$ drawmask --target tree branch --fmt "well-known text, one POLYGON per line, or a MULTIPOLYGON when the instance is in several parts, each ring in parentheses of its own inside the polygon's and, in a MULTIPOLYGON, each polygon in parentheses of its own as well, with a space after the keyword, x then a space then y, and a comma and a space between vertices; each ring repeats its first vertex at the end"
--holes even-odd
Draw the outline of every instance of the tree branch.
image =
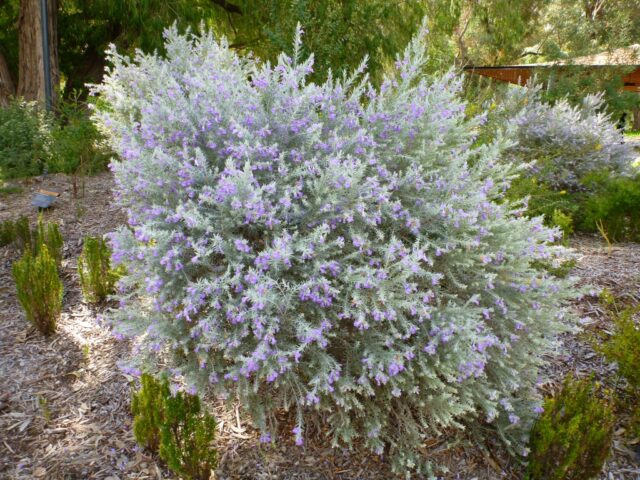
POLYGON ((236 13, 242 15, 243 13, 242 9, 237 5, 231 3, 226 0, 211 0, 213 4, 220 6, 222 8, 229 13, 236 13))

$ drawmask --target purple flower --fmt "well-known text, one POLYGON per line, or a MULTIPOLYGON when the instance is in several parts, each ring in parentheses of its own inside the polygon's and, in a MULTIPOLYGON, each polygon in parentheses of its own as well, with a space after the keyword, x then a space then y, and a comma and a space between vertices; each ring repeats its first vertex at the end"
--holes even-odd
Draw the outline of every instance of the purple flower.
POLYGON ((245 253, 249 253, 251 252, 251 248, 248 244, 247 240, 243 239, 235 239, 234 242, 235 248, 239 251, 245 253))

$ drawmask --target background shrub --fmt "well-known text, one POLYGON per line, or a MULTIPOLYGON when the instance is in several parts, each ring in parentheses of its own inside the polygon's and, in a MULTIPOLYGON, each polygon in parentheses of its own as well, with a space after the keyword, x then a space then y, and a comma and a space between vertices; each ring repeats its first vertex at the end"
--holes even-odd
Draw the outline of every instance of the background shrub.
POLYGON ((505 156, 521 164, 530 164, 527 174, 556 191, 578 191, 586 189, 583 180, 588 174, 602 170, 619 174, 626 174, 637 156, 631 144, 624 142, 624 136, 616 127, 610 116, 605 112, 602 95, 586 95, 580 106, 572 106, 564 99, 551 104, 542 100, 541 86, 530 83, 526 88, 510 88, 499 102, 497 108, 489 109, 487 135, 491 134, 499 124, 509 123, 510 136, 514 143, 505 156))
POLYGON ((63 288, 62 283, 59 278, 55 259, 49 253, 46 245, 42 245, 34 258, 30 251, 25 252, 22 258, 13 264, 13 275, 16 285, 18 299, 25 312, 27 318, 43 335, 49 335, 55 332, 57 320, 61 312, 63 288))
POLYGON ((50 120, 43 111, 39 109, 35 103, 31 103, 15 100, 6 107, 0 108, 0 179, 18 178, 40 174, 48 156, 49 139, 48 134, 50 120))
POLYGON ((77 179, 78 175, 94 174, 105 170, 108 162, 109 152, 105 150, 102 137, 90 119, 85 105, 78 100, 79 95, 75 94, 68 100, 60 102, 55 115, 48 114, 40 109, 37 104, 16 100, 12 101, 8 107, 0 108, 0 180, 18 178, 40 175, 46 165, 48 173, 63 173, 72 175, 74 194, 77 193, 77 179))
POLYGON ((565 382, 562 389, 556 396, 544 402, 544 412, 536 422, 531 432, 529 460, 525 480, 584 480, 594 478, 599 474, 610 451, 615 421, 612 402, 600 398, 602 392, 589 380, 575 380, 569 377, 565 382))
POLYGON ((550 348, 555 333, 565 329, 563 300, 573 295, 572 279, 559 279, 532 265, 532 261, 562 259, 566 250, 549 244, 557 236, 537 219, 528 219, 503 194, 518 169, 499 157, 508 143, 500 136, 492 143, 474 147, 474 134, 483 118, 465 120, 459 80, 452 76, 423 78, 424 46, 416 39, 397 61, 397 71, 376 91, 358 73, 321 84, 306 82, 313 61, 282 56, 274 67, 243 58, 208 34, 199 37, 167 32, 167 58, 138 54, 133 61, 110 52, 114 68, 95 92, 104 104, 95 117, 123 162, 113 162, 119 204, 127 207, 129 226, 111 236, 114 262, 127 264, 120 309, 110 315, 116 332, 139 339, 141 364, 157 369, 166 361, 168 375, 199 391, 239 397, 267 440, 276 436, 276 414, 280 409, 295 410, 294 441, 302 445, 309 418, 322 419, 333 445, 350 445, 358 438, 375 453, 390 452, 396 470, 421 469, 425 461, 416 450, 425 438, 450 427, 490 422, 514 448, 520 447, 538 401, 534 387, 543 353, 550 348))
POLYGON ((636 193, 638 181, 633 179, 637 172, 632 165, 637 155, 631 144, 624 142, 624 138, 604 109, 601 95, 586 96, 581 105, 571 106, 566 100, 550 103, 543 102, 541 88, 530 83, 527 88, 509 88, 499 97, 486 102, 488 120, 480 133, 479 142, 490 141, 502 125, 513 143, 503 158, 527 166, 524 175, 512 183, 508 195, 513 200, 527 197, 527 214, 531 216, 543 215, 547 225, 560 227, 567 236, 567 227, 589 232, 596 232, 596 221, 602 221, 610 236, 619 240, 636 238, 637 234, 634 221, 640 208, 636 193))
POLYGON ((102 138, 97 129, 88 116, 86 108, 78 99, 78 94, 74 94, 71 99, 59 105, 59 109, 55 125, 51 132, 51 154, 47 162, 48 167, 50 172, 61 172, 72 176, 74 198, 78 193, 78 177, 90 174, 94 174, 105 170, 108 163, 109 153, 102 147, 102 138))
POLYGON ((168 467, 182 478, 197 480, 208 480, 212 469, 217 465, 217 451, 210 445, 215 436, 216 423, 214 417, 206 413, 202 413, 198 396, 177 392, 174 396, 170 391, 167 379, 157 380, 149 374, 142 374, 141 379, 141 389, 132 396, 132 412, 134 416, 134 436, 139 443, 152 451, 159 451, 160 457, 167 462, 168 467))
POLYGON ((604 354, 607 360, 617 364, 620 375, 628 381, 631 387, 640 390, 640 346, 640 329, 635 320, 640 312, 640 306, 633 306, 619 307, 611 292, 604 290, 600 296, 601 301, 607 308, 613 320, 614 330, 610 337, 606 338, 602 344, 595 347, 604 354))
POLYGON ((106 300, 107 296, 113 294, 115 290, 115 284, 122 274, 123 266, 115 270, 111 268, 111 251, 106 241, 101 237, 88 237, 84 239, 83 249, 78 261, 78 271, 82 290, 84 297, 88 302, 97 303, 106 300))
POLYGON ((608 236, 613 240, 623 241, 621 240, 640 241, 640 174, 630 177, 613 178, 609 175, 602 174, 590 180, 594 193, 586 198, 582 204, 583 217, 581 221, 582 230, 589 231, 595 231, 597 222, 601 221, 608 236))

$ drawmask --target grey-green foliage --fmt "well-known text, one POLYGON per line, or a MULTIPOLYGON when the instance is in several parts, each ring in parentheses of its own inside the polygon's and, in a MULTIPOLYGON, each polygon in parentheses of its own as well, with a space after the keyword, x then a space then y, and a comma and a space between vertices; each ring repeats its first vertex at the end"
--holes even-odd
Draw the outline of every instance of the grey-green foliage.
POLYGON ((497 103, 497 107, 488 107, 488 120, 482 132, 485 138, 491 138, 494 132, 504 129, 509 131, 513 145, 506 153, 505 159, 528 166, 527 174, 556 190, 578 191, 585 188, 584 179, 588 174, 602 170, 623 174, 629 173, 632 161, 638 156, 631 145, 625 142, 622 133, 618 131, 604 107, 602 95, 586 95, 579 106, 573 106, 565 99, 552 103, 542 101, 541 86, 530 82, 526 88, 518 87, 509 88, 506 93, 497 103))
MULTIPOLYGON (((523 215, 520 206, 505 199, 505 190, 519 169, 501 157, 510 143, 500 136, 488 145, 473 146, 480 119, 466 120, 459 80, 453 72, 441 77, 424 77, 425 43, 415 39, 396 61, 396 70, 376 90, 359 72, 322 83, 308 82, 313 60, 281 55, 274 66, 243 57, 212 35, 180 35, 174 30, 167 32, 166 57, 139 54, 132 60, 110 51, 113 67, 102 85, 94 87, 105 107, 94 116, 123 161, 114 164, 118 203, 127 208, 129 225, 111 236, 114 262, 128 265, 119 309, 109 314, 116 333, 135 338, 140 351, 134 361, 164 371, 192 388, 241 400, 267 441, 276 437, 279 411, 292 409, 296 423, 290 434, 302 445, 309 422, 321 421, 333 446, 360 443, 378 454, 389 453, 396 471, 424 470, 426 461, 418 450, 425 439, 459 428, 491 424, 514 450, 520 447, 539 400, 535 388, 544 354, 554 346, 554 335, 567 327, 563 302, 577 294, 571 278, 560 279, 534 267, 533 260, 562 261, 567 250, 552 244, 558 233, 523 215)), ((299 36, 293 52, 302 49, 299 36)))

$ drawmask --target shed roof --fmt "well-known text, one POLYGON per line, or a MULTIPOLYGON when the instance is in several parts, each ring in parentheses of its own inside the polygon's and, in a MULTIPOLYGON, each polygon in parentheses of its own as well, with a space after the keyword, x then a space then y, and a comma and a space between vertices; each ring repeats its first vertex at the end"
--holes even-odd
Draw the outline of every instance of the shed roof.
POLYGON ((515 84, 524 84, 533 75, 533 71, 539 68, 543 69, 556 68, 560 69, 564 67, 579 66, 587 68, 592 67, 637 67, 623 77, 623 90, 640 92, 640 44, 635 44, 630 46, 596 54, 578 57, 566 60, 528 64, 493 66, 470 66, 464 67, 465 71, 515 84))

